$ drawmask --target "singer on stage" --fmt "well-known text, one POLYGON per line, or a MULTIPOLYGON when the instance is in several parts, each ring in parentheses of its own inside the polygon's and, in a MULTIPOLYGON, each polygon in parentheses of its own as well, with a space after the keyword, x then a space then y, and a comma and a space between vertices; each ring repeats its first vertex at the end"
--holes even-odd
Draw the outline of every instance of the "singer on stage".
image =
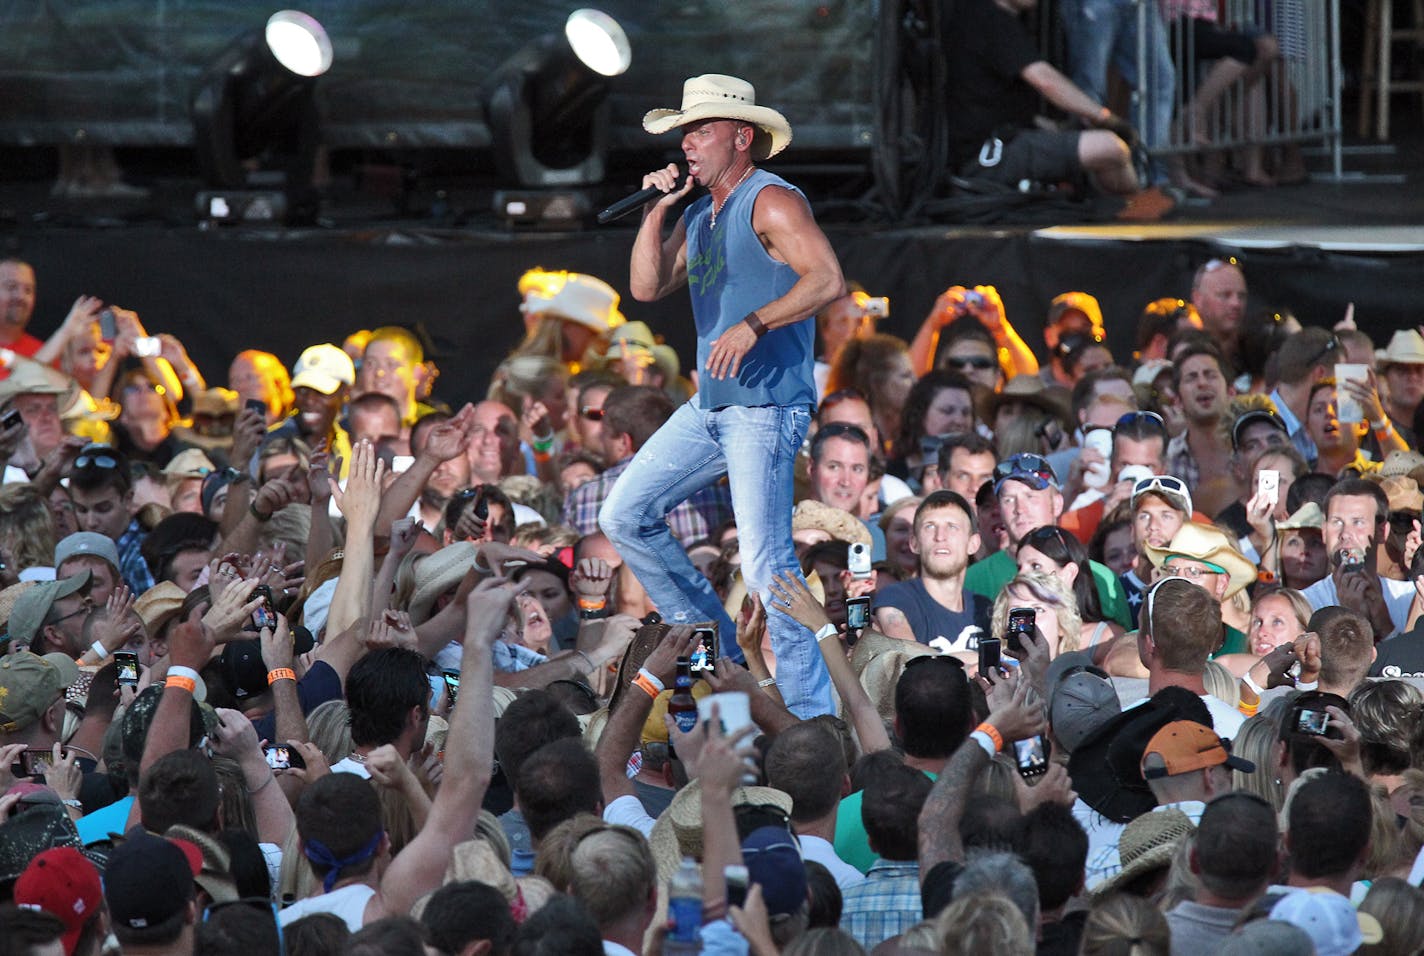
POLYGON ((813 378, 814 326, 809 317, 845 292, 838 261, 800 190, 754 164, 782 152, 793 136, 783 115, 756 103, 753 85, 734 77, 710 74, 685 81, 681 108, 649 111, 643 127, 654 135, 680 127, 689 174, 681 183, 675 164, 648 174, 642 184, 666 193, 646 206, 631 257, 630 291, 639 301, 653 301, 688 285, 698 338, 699 391, 638 452, 602 507, 598 521, 668 622, 717 621, 723 647, 733 646, 735 630, 711 587, 670 533, 664 517, 678 502, 727 474, 738 527, 744 581, 766 604, 779 688, 790 710, 803 718, 831 711, 830 681, 812 634, 774 606, 767 588, 777 573, 800 575, 791 535, 793 466, 817 399, 813 378), (664 239, 667 213, 697 185, 709 192, 692 202, 664 239))

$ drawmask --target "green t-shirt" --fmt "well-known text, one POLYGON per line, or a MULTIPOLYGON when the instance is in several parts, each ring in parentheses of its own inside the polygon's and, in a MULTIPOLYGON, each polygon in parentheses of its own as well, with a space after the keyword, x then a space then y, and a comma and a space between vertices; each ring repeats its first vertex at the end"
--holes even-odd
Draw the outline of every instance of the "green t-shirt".
MULTIPOLYGON (((863 791, 857 791, 844 798, 839 805, 834 843, 835 852, 842 860, 863 873, 867 872, 879 857, 870 847, 862 818, 862 801, 863 791)), ((938 778, 936 774, 925 772, 932 781, 938 778)))
MULTIPOLYGON (((1002 589, 1015 577, 1018 571, 1016 561, 1007 551, 999 551, 989 557, 970 566, 966 571, 964 585, 965 589, 994 600, 1002 589)), ((1090 561, 1090 568, 1105 618, 1129 629, 1133 626, 1129 612, 1126 596, 1119 578, 1107 567, 1095 561, 1090 561)))

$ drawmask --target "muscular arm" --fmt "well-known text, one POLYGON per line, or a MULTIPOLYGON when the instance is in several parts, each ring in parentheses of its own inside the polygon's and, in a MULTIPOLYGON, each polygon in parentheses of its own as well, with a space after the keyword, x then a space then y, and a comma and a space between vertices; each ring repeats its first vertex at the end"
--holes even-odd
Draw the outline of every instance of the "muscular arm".
POLYGON ((889 637, 912 642, 918 641, 904 613, 896 607, 882 607, 875 611, 876 630, 889 637))
POLYGON ((985 751, 976 741, 970 739, 962 743, 952 756, 937 779, 922 808, 919 818, 918 855, 922 880, 939 863, 949 861, 963 863, 965 855, 959 832, 959 825, 975 780, 989 764, 990 759, 985 751))
POLYGON ((685 223, 680 216, 670 235, 665 239, 662 235, 668 210, 692 188, 692 178, 689 174, 681 186, 677 186, 676 167, 670 166, 647 175, 643 181, 644 188, 654 185, 673 190, 658 202, 645 207, 642 221, 634 243, 630 265, 630 292, 636 300, 646 302, 659 300, 682 286, 687 280, 685 223))
POLYGON ((845 285, 838 259, 804 199, 788 189, 773 186, 763 189, 757 196, 752 219, 753 227, 772 256, 786 262, 801 277, 785 295, 756 309, 758 317, 769 330, 804 320, 845 293, 845 285))

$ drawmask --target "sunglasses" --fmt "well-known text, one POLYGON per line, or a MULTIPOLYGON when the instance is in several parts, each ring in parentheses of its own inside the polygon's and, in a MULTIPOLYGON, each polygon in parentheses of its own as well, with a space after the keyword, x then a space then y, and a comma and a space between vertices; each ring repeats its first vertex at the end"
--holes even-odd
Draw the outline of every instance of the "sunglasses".
POLYGON ((1158 430, 1165 437, 1167 433, 1167 426, 1161 415, 1151 411, 1135 411, 1122 414, 1112 428, 1115 435, 1120 429, 1133 428, 1144 426, 1158 430))
POLYGON ((1184 495, 1188 493, 1185 483, 1173 476, 1155 475, 1138 480, 1134 485, 1132 494, 1133 498, 1145 493, 1153 491, 1164 491, 1184 495))
POLYGON ((74 460, 74 468, 86 468, 93 467, 108 470, 116 470, 119 466, 119 461, 114 450, 101 447, 86 449, 74 460))
POLYGON ((1057 484, 1056 475, 1045 457, 1031 453, 1019 453, 995 465, 992 475, 992 479, 996 485, 1002 480, 1016 475, 1031 474, 1050 482, 1057 484))
POLYGON ((1162 570, 1168 577, 1163 579, 1178 578, 1186 579, 1195 583, 1200 581, 1204 576, 1221 574, 1222 572, 1206 568, 1190 567, 1170 565, 1163 565, 1162 570))
POLYGON ((1051 540, 1055 542, 1061 551, 1068 552, 1068 546, 1065 538, 1066 532, 1061 528, 1055 525, 1046 525, 1035 529, 1023 537, 1022 542, 1041 550, 1038 546, 1051 540))
POLYGON ((1341 345, 1337 336, 1332 333, 1321 348, 1307 361, 1306 366, 1312 366, 1329 354, 1340 349, 1341 345))
POLYGON ((1228 266, 1232 266, 1241 269, 1241 261, 1236 257, 1232 256, 1224 259, 1218 258, 1214 258, 1205 263, 1201 270, 1203 274, 1208 274, 1228 266))
POLYGON ((601 407, 582 406, 579 410, 579 415, 584 419, 590 421, 603 421, 605 414, 605 410, 601 407))
POLYGON ((993 359, 981 356, 965 357, 950 356, 943 359, 942 366, 957 370, 973 369, 978 370, 988 370, 998 366, 998 362, 993 359))

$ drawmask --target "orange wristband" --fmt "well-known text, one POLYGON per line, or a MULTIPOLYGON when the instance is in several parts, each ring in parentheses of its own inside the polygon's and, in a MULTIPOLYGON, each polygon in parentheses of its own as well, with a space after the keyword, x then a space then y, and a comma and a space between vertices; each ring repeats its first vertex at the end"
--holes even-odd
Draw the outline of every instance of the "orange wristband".
POLYGON ((577 602, 579 609, 583 611, 597 611, 605 609, 607 602, 606 598, 592 599, 579 597, 577 602))
POLYGON ((277 668, 268 672, 267 679, 269 686, 282 679, 288 679, 296 681, 296 673, 290 668, 277 668))
POLYGON ((647 694, 650 698, 655 700, 659 693, 655 686, 645 677, 640 674, 634 679, 633 684, 647 694))
POLYGON ((985 721, 976 727, 975 731, 983 733, 991 739, 995 746, 997 752, 1002 752, 1005 746, 1003 738, 999 731, 994 726, 985 721))
POLYGON ((173 687, 177 687, 186 690, 190 695, 195 693, 197 685, 195 680, 191 678, 179 675, 168 675, 165 680, 164 688, 173 687))

